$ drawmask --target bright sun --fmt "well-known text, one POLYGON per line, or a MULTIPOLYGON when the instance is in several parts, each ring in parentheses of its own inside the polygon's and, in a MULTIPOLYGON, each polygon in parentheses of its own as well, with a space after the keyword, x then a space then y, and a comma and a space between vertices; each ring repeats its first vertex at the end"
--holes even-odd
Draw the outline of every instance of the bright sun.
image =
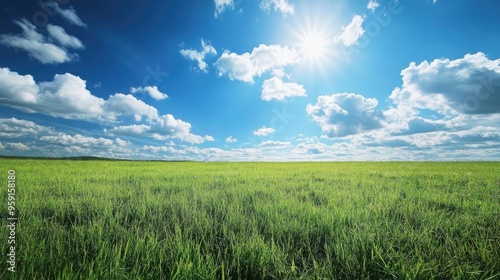
POLYGON ((299 67, 301 71, 305 71, 313 76, 326 73, 325 69, 330 69, 335 66, 333 62, 338 55, 338 50, 335 43, 335 34, 331 34, 333 30, 332 26, 338 26, 333 22, 334 18, 323 15, 324 11, 317 9, 313 6, 306 8, 303 15, 297 17, 295 23, 287 27, 289 33, 284 36, 288 36, 288 45, 292 46, 297 52, 301 66, 299 67))
POLYGON ((327 41, 325 37, 320 34, 316 33, 309 33, 311 34, 306 34, 302 36, 300 45, 300 49, 304 57, 307 59, 317 60, 325 56, 327 49, 327 41))

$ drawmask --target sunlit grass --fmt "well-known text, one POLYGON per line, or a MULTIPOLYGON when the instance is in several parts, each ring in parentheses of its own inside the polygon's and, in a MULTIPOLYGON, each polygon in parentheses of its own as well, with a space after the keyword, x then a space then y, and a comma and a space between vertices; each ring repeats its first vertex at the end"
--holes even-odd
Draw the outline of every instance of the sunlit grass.
MULTIPOLYGON (((2 173, 7 177, 7 170, 15 169, 17 177, 17 204, 20 214, 17 236, 18 271, 14 274, 7 271, 5 262, 0 279, 421 279, 493 279, 500 276, 500 163, 187 163, 89 161, 1 160, 2 173)), ((0 235, 2 255, 7 253, 6 202, 4 198, 0 235)), ((6 198, 6 187, 0 193, 6 198)))

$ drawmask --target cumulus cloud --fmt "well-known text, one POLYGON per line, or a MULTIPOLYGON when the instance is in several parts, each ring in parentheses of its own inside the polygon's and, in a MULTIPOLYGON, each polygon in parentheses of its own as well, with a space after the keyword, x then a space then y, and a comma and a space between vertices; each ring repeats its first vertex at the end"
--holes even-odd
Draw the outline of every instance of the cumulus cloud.
POLYGON ((225 142, 228 143, 233 143, 237 142, 237 139, 236 139, 231 136, 230 136, 226 138, 225 142))
POLYGON ((15 118, 0 118, 0 138, 17 138, 29 135, 37 135, 44 132, 51 132, 52 128, 39 125, 31 121, 23 120, 15 118))
POLYGON ((62 75, 56 74, 53 81, 36 83, 31 75, 21 75, 6 68, 0 68, 0 100, 2 104, 13 107, 26 112, 35 113, 40 113, 68 119, 77 119, 93 121, 100 120, 115 121, 118 117, 130 115, 139 120, 145 115, 148 119, 154 119, 158 117, 158 113, 155 108, 137 99, 131 95, 126 95, 118 93, 109 97, 107 100, 94 96, 86 87, 86 81, 77 76, 67 73, 62 75))
MULTIPOLYGON (((154 154, 154 158, 159 159, 164 159, 177 160, 181 159, 196 160, 225 161, 254 161, 262 159, 262 150, 252 148, 224 150, 219 148, 199 148, 195 146, 187 147, 183 149, 178 149, 166 146, 157 146, 147 145, 142 147, 142 151, 153 152, 154 154)), ((149 152, 147 155, 151 157, 152 156, 149 152)))
POLYGON ((303 97, 307 96, 306 91, 302 85, 295 83, 286 83, 281 79, 277 77, 272 77, 272 78, 265 80, 262 87, 261 99, 265 101, 270 101, 274 99, 279 101, 283 101, 287 98, 294 97, 303 97))
POLYGON ((265 72, 274 69, 281 68, 285 66, 295 64, 298 60, 298 56, 295 49, 278 45, 266 45, 262 44, 253 49, 251 53, 238 54, 225 51, 215 63, 219 76, 227 75, 232 80, 237 80, 249 83, 253 83, 256 76, 260 76, 265 72))
POLYGON ((367 5, 367 9, 368 9, 373 12, 378 8, 380 4, 375 0, 370 0, 367 5))
POLYGON ((4 105, 8 105, 27 112, 36 112, 69 118, 86 118, 92 115, 102 114, 102 106, 104 102, 102 99, 94 96, 85 88, 85 82, 78 77, 70 74, 59 75, 55 75, 54 80, 50 82, 42 82, 37 85, 31 75, 21 75, 6 68, 0 68, 0 99, 4 105))
POLYGON ((32 121, 14 118, 0 118, 0 139, 8 139, 10 143, 3 142, 4 154, 17 156, 20 155, 46 156, 52 157, 57 156, 69 156, 68 152, 77 155, 87 154, 97 156, 114 155, 108 153, 101 154, 102 151, 108 152, 121 150, 123 156, 130 155, 130 151, 124 149, 132 144, 119 138, 112 140, 102 140, 106 138, 95 138, 83 136, 81 134, 71 135, 58 131, 55 128, 38 124, 32 121))
POLYGON ((78 119, 79 118, 86 119, 104 113, 102 107, 106 101, 93 95, 86 88, 86 82, 77 76, 68 73, 64 74, 56 74, 53 81, 39 83, 40 90, 36 95, 36 104, 24 104, 26 109, 61 117, 78 119))
POLYGON ((45 3, 41 2, 41 5, 47 8, 51 8, 52 9, 58 14, 64 18, 65 20, 74 25, 82 27, 86 27, 86 24, 81 20, 72 6, 70 6, 66 9, 61 8, 57 2, 49 2, 45 3))
POLYGON ((324 135, 331 138, 336 137, 341 137, 375 129, 382 127, 383 113, 375 109, 379 102, 374 98, 366 98, 361 95, 350 93, 339 93, 325 96, 319 96, 316 105, 308 104, 306 109, 307 113, 315 123, 320 126, 324 135))
POLYGON ((228 75, 231 80, 238 80, 243 81, 249 83, 253 83, 253 79, 256 74, 254 64, 251 57, 250 53, 245 53, 241 55, 236 54, 225 51, 215 64, 217 68, 219 76, 228 75))
POLYGON ((180 52, 184 58, 185 58, 192 61, 196 61, 198 64, 198 69, 206 73, 208 72, 208 65, 205 61, 205 57, 210 54, 214 55, 218 55, 215 49, 210 43, 211 42, 206 42, 202 39, 201 41, 202 49, 199 51, 192 49, 181 49, 180 52))
POLYGON ((500 132, 497 127, 478 126, 468 130, 460 131, 452 134, 450 143, 458 143, 456 142, 467 144, 475 144, 480 143, 484 144, 486 142, 494 142, 500 145, 500 132))
POLYGON ((115 144, 113 140, 100 137, 100 138, 89 137, 78 134, 74 135, 69 135, 61 132, 56 135, 46 136, 39 137, 41 141, 43 141, 55 144, 59 144, 67 146, 75 146, 88 148, 94 146, 111 146, 115 144))
POLYGON ((158 140, 175 139, 194 144, 200 144, 206 141, 216 141, 212 136, 207 135, 203 137, 192 133, 191 130, 191 124, 180 119, 175 119, 173 115, 168 114, 156 118, 151 124, 131 125, 115 127, 109 130, 106 129, 104 132, 114 135, 150 137, 158 140))
POLYGON ((359 15, 355 15, 352 20, 347 26, 343 26, 342 28, 342 32, 336 36, 334 40, 335 40, 336 43, 341 42, 346 46, 351 46, 357 44, 358 41, 360 37, 364 34, 365 31, 362 26, 364 19, 365 18, 359 15))
POLYGON ((290 16, 295 14, 295 9, 294 5, 289 3, 288 0, 262 0, 260 3, 260 8, 267 12, 270 12, 271 8, 274 9, 275 12, 279 12, 280 13, 285 17, 289 15, 290 16))
POLYGON ((287 141, 287 142, 280 141, 266 140, 268 141, 264 141, 259 144, 260 147, 270 148, 285 147, 290 146, 291 144, 291 143, 287 141))
POLYGON ((200 144, 204 142, 204 138, 198 135, 193 134, 190 132, 191 128, 191 124, 180 119, 175 119, 173 115, 168 114, 159 118, 155 126, 153 127, 151 132, 156 134, 160 139, 164 139, 175 138, 187 142, 193 143, 200 144))
POLYGON ((156 100, 160 100, 167 99, 168 97, 168 95, 159 91, 157 87, 158 86, 148 86, 144 87, 136 87, 138 88, 131 87, 130 91, 134 94, 139 93, 148 93, 150 97, 151 97, 156 100))
POLYGON ((259 130, 253 131, 253 135, 258 136, 266 137, 267 136, 275 133, 276 132, 275 129, 263 126, 264 127, 257 129, 259 130))
POLYGON ((171 154, 179 153, 177 152, 179 151, 172 147, 162 146, 158 146, 146 145, 141 148, 145 151, 156 153, 162 152, 165 153, 173 153, 171 154))
POLYGON ((133 95, 117 93, 109 97, 105 102, 102 107, 107 114, 108 118, 115 119, 120 116, 125 115, 133 115, 137 121, 141 121, 142 116, 146 116, 150 121, 155 119, 158 117, 158 113, 157 109, 147 104, 142 101, 137 99, 133 95))
POLYGON ((27 145, 17 142, 19 143, 5 143, 5 147, 8 149, 14 150, 25 151, 30 150, 30 149, 27 145))
POLYGON ((397 133, 393 133, 396 135, 414 134, 431 132, 436 131, 441 131, 449 129, 446 122, 440 121, 435 121, 421 117, 415 117, 405 122, 406 127, 397 133))
POLYGON ((127 146, 131 144, 131 142, 123 140, 119 138, 117 138, 116 137, 115 142, 119 147, 123 147, 127 146))
POLYGON ((231 8, 229 9, 234 9, 234 5, 233 0, 214 0, 215 6, 215 18, 219 18, 219 17, 226 9, 231 8))
POLYGON ((14 105, 27 104, 32 104, 36 103, 37 96, 36 96, 39 91, 39 87, 36 83, 31 75, 20 75, 16 72, 12 72, 9 68, 0 68, 0 101, 4 104, 14 105))
MULTIPOLYGON (((313 121, 321 127, 325 137, 343 137, 353 146, 343 152, 347 156, 354 156, 353 151, 366 154, 366 158, 384 158, 384 152, 392 155, 386 159, 421 160, 441 160, 498 158, 500 154, 497 150, 500 146, 500 134, 497 127, 500 120, 500 105, 498 92, 500 85, 499 67, 500 61, 488 59, 482 52, 455 60, 445 59, 437 59, 430 63, 425 61, 420 64, 413 63, 401 73, 403 77, 403 87, 395 89, 390 98, 395 105, 384 111, 376 110, 377 100, 359 95, 345 93, 319 97, 316 105, 307 105, 307 112, 313 121), (458 101, 466 101, 472 98, 476 100, 474 110, 465 110, 458 101)), ((317 158, 335 158, 341 154, 333 154, 334 147, 312 142, 299 143, 291 153, 303 154, 317 158)))
POLYGON ((104 132, 118 135, 129 136, 136 136, 143 135, 148 132, 149 132, 151 128, 149 125, 142 124, 140 125, 131 125, 114 127, 112 130, 104 129, 104 132))
MULTIPOLYGON (((77 54, 68 53, 66 49, 60 47, 46 41, 46 40, 42 34, 38 33, 35 26, 25 19, 20 20, 14 20, 14 23, 21 27, 23 31, 22 34, 13 35, 9 34, 4 34, 0 35, 0 44, 27 52, 29 56, 39 61, 44 64, 57 64, 71 61, 77 58, 77 54)), ((79 44, 73 39, 79 40, 68 35, 64 32, 64 35, 58 28, 53 26, 51 29, 53 33, 51 35, 62 40, 66 43, 73 44, 79 44)))
POLYGON ((168 114, 160 117, 155 123, 152 127, 150 132, 154 134, 153 137, 160 140, 170 139, 172 138, 187 142, 194 144, 200 144, 206 141, 215 141, 213 137, 208 135, 204 136, 204 137, 191 133, 191 124, 180 119, 175 119, 173 115, 168 114))
POLYGON ((310 143, 302 142, 304 143, 299 143, 292 151, 292 153, 305 154, 311 154, 316 155, 324 153, 329 150, 329 146, 323 143, 319 142, 310 143))
MULTIPOLYGON (((133 116, 137 122, 146 117, 148 124, 135 124, 127 126, 120 126, 104 131, 112 134, 133 136, 145 134, 156 139, 168 139, 173 138, 192 143, 198 144, 208 141, 215 141, 212 136, 201 136, 191 133, 191 124, 175 118, 170 114, 160 116, 156 108, 149 105, 129 94, 116 93, 105 100, 91 94, 86 88, 86 82, 79 77, 68 73, 61 75, 55 75, 54 80, 49 82, 36 83, 31 75, 21 75, 6 68, 0 68, 0 101, 5 105, 13 107, 26 112, 47 114, 56 117, 93 121, 117 121, 119 117, 133 116)), ((151 90, 157 90, 155 86, 151 90)))
POLYGON ((404 106, 416 109, 430 109, 445 114, 468 114, 472 115, 500 113, 500 59, 494 60, 488 59, 484 53, 466 54, 463 58, 454 60, 446 59, 436 59, 430 63, 425 61, 417 65, 414 61, 401 72, 403 83, 402 88, 396 88, 389 97, 398 106, 404 106))
MULTIPOLYGON (((469 145, 475 145, 479 148, 500 147, 500 133, 496 127, 482 126, 478 126, 470 129, 466 129, 455 131, 431 131, 423 133, 419 133, 389 138, 382 142, 383 146, 388 146, 386 142, 393 142, 397 140, 403 141, 408 144, 404 147, 414 146, 415 149, 438 149, 444 152, 451 150, 469 149, 469 145)), ((404 146, 403 142, 400 146, 404 146)))
POLYGON ((55 156, 63 157, 88 155, 101 157, 120 158, 129 158, 136 155, 138 153, 131 149, 134 145, 129 141, 118 138, 112 139, 101 137, 94 137, 77 134, 72 135, 64 132, 60 132, 50 135, 46 135, 38 138, 31 145, 32 150, 36 151, 42 155, 54 157, 55 156))
POLYGON ((73 48, 80 49, 84 48, 84 46, 80 40, 74 36, 70 35, 68 35, 64 29, 62 27, 50 24, 47 25, 47 30, 51 38, 58 42, 61 46, 73 48))
MULTIPOLYGON (((281 13, 283 17, 290 16, 295 14, 295 6, 287 0, 260 0, 259 7, 264 11, 268 13, 272 10, 276 12, 281 13)), ((234 10, 234 0, 214 0, 215 8, 214 17, 218 18, 228 9, 234 10)))

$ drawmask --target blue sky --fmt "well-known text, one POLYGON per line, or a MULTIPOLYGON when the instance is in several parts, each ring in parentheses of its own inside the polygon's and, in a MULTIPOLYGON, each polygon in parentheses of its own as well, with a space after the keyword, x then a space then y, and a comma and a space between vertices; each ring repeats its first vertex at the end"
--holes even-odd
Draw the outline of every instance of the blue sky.
POLYGON ((22 156, 94 156, 139 159, 234 161, 375 160, 500 160, 500 34, 499 5, 496 1, 448 0, 323 0, 246 0, 124 1, 118 4, 114 1, 89 2, 66 0, 36 2, 24 0, 2 4, 0 23, 0 154, 22 156))

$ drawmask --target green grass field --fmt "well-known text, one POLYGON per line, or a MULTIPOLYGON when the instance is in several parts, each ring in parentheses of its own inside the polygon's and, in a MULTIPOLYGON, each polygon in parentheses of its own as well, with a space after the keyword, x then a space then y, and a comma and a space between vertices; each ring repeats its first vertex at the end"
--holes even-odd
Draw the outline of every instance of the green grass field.
POLYGON ((0 279, 325 279, 500 279, 500 163, 251 163, 139 162, 3 159, 0 163, 2 177, 0 246, 3 258, 0 279), (16 206, 19 216, 16 232, 16 273, 7 270, 6 256, 9 251, 7 220, 7 171, 16 170, 16 206))

